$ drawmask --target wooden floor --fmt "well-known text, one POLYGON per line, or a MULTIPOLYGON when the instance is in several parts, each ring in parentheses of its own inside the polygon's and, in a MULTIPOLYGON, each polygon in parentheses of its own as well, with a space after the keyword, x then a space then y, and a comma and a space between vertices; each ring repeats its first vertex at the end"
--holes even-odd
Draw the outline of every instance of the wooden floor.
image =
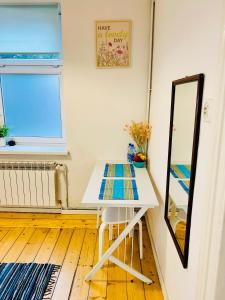
MULTIPOLYGON (((150 285, 144 284, 140 281, 111 263, 107 262, 90 283, 84 282, 84 277, 91 269, 93 264, 97 262, 98 254, 98 249, 97 230, 95 229, 96 219, 94 215, 72 215, 40 214, 20 213, 22 214, 8 213, 0 213, 0 262, 21 262, 25 263, 34 261, 40 263, 50 262, 62 266, 52 300, 65 300, 69 299, 78 300, 101 300, 105 299, 122 300, 130 299, 135 300, 163 300, 163 298, 150 243, 146 227, 143 228, 144 242, 144 257, 142 262, 139 257, 136 233, 134 240, 134 254, 133 267, 142 272, 153 279, 154 284, 150 285)), ((119 254, 117 250, 114 254, 122 259, 124 255, 123 246, 121 244, 119 254)), ((107 231, 105 237, 106 238, 105 247, 108 247, 109 244, 107 231)), ((130 252, 127 251, 127 260, 130 260, 130 252)), ((130 240, 126 239, 129 247, 130 240)))

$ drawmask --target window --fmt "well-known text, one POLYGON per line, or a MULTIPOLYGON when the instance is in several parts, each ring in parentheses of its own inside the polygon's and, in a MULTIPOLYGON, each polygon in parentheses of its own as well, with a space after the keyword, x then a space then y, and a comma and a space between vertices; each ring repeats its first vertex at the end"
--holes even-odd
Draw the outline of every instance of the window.
POLYGON ((61 59, 61 29, 60 14, 58 5, 0 5, 0 59, 11 60, 11 64, 16 59, 34 59, 32 60, 41 59, 61 59))
POLYGON ((50 5, 0 5, 0 122, 9 128, 9 136, 14 139, 19 143, 24 144, 32 142, 41 143, 63 143, 63 134, 61 112, 61 103, 60 90, 62 58, 61 41, 61 27, 59 6, 55 4, 50 5))
POLYGON ((6 74, 1 76, 2 95, 5 119, 6 124, 10 129, 10 136, 16 137, 20 137, 22 136, 27 137, 62 138, 61 117, 61 113, 59 91, 59 76, 57 75, 9 74, 6 74))

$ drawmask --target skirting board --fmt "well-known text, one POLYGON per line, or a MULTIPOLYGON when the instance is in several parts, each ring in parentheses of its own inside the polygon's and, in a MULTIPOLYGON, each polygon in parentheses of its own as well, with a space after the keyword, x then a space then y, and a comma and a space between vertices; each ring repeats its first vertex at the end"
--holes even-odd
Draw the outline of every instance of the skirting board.
POLYGON ((86 215, 91 214, 92 216, 92 214, 96 215, 97 214, 97 210, 89 209, 82 209, 84 210, 80 209, 62 209, 61 214, 69 214, 67 215, 72 214, 88 214, 86 215))
POLYGON ((67 215, 74 214, 82 214, 86 215, 91 214, 95 215, 97 214, 97 210, 87 209, 82 209, 84 210, 78 209, 69 209, 53 208, 43 208, 25 207, 0 207, 0 212, 9 212, 32 213, 44 213, 63 214, 67 215))
POLYGON ((152 248, 155 261, 158 274, 164 298, 164 300, 169 300, 168 294, 166 289, 164 281, 161 270, 157 254, 154 243, 153 238, 151 232, 151 230, 148 217, 145 214, 146 226, 147 224, 147 229, 151 243, 152 248))
POLYGON ((0 207, 0 212, 9 212, 28 213, 51 213, 60 214, 62 212, 61 208, 37 208, 29 207, 31 208, 14 207, 0 207))
POLYGON ((96 215, 97 214, 97 210, 95 209, 86 209, 74 208, 72 209, 62 209, 61 214, 88 214, 86 215, 91 214, 92 216, 92 214, 96 215))

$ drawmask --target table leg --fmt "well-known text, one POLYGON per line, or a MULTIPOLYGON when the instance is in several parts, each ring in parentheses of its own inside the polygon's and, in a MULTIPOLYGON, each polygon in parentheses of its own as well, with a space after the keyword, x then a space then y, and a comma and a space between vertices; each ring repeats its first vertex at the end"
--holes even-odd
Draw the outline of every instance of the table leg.
POLYGON ((109 260, 120 267, 120 268, 124 269, 127 272, 131 274, 142 281, 148 284, 154 283, 153 282, 153 281, 139 272, 129 266, 116 258, 117 257, 111 256, 110 256, 109 260))
POLYGON ((148 209, 148 207, 142 207, 135 215, 133 219, 131 219, 127 226, 125 228, 122 232, 103 255, 96 265, 93 268, 87 275, 85 279, 87 281, 91 280, 95 274, 103 265, 105 261, 109 259, 118 265, 122 268, 134 275, 136 277, 145 282, 149 284, 153 282, 152 281, 140 273, 131 268, 127 265, 123 263, 111 255, 126 237, 133 228, 138 222, 148 209))

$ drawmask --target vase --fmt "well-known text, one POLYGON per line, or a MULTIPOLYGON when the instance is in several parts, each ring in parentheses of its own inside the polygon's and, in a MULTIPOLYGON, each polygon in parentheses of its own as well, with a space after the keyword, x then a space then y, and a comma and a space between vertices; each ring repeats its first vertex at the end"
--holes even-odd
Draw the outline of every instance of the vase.
POLYGON ((133 161, 133 165, 137 168, 144 168, 146 166, 146 162, 145 161, 143 162, 139 162, 133 161))
POLYGON ((137 153, 143 153, 144 154, 145 153, 143 147, 137 147, 137 153))

